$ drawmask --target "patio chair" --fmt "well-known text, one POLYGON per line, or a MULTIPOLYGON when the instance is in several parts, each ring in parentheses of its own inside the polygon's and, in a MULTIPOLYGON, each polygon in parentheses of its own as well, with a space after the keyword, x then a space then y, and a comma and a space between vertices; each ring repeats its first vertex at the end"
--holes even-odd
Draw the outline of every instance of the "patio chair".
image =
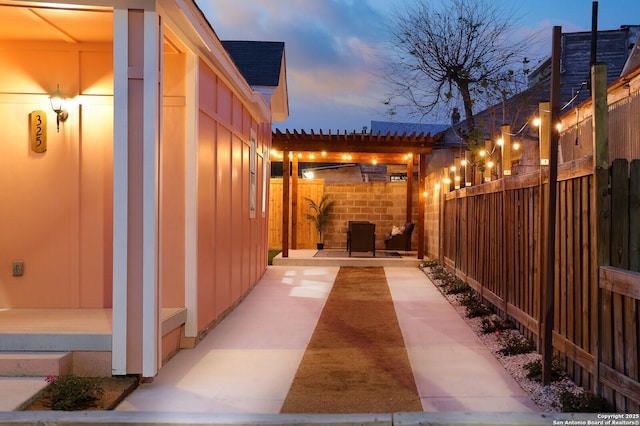
POLYGON ((348 237, 348 246, 349 257, 351 257, 352 252, 372 252, 375 258, 375 224, 367 222, 351 222, 348 237))
POLYGON ((395 235, 388 235, 384 241, 386 250, 398 250, 411 251, 411 236, 414 229, 415 223, 406 223, 404 226, 404 230, 402 233, 395 235))
POLYGON ((367 221, 348 221, 347 233, 346 248, 348 252, 350 250, 351 238, 351 234, 352 224, 357 223, 371 223, 367 221))

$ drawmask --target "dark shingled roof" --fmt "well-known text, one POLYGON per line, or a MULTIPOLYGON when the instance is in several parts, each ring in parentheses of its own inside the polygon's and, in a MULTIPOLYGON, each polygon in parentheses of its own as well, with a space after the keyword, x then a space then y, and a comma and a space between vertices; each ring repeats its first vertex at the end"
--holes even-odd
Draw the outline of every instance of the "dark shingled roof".
POLYGON ((223 45, 250 86, 265 86, 276 87, 279 83, 281 69, 284 52, 284 42, 252 41, 222 41, 223 45))
POLYGON ((409 135, 415 132, 415 133, 419 134, 421 133, 435 135, 440 132, 444 131, 451 126, 448 124, 431 124, 417 123, 395 122, 377 121, 371 120, 371 130, 375 135, 379 130, 382 135, 388 132, 392 134, 396 132, 400 134, 405 132, 409 135))

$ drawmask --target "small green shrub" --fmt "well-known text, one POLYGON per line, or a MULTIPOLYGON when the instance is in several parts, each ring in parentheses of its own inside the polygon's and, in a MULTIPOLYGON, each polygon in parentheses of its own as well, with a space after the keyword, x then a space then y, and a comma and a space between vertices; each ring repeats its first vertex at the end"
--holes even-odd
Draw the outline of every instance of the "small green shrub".
POLYGON ((52 410, 63 410, 67 411, 74 410, 80 410, 91 406, 95 400, 105 393, 96 378, 71 375, 63 375, 58 377, 49 376, 45 379, 51 384, 45 390, 45 394, 49 399, 52 410))
POLYGON ((508 320, 504 320, 496 316, 491 316, 493 317, 482 318, 481 323, 481 331, 486 334, 491 333, 495 333, 496 331, 501 332, 508 330, 512 328, 512 323, 508 320))
POLYGON ((470 291, 470 292, 463 293, 459 300, 462 305, 466 308, 466 315, 468 318, 472 318, 485 316, 490 314, 491 310, 485 305, 479 301, 474 292, 470 291))
POLYGON ((531 352, 533 350, 533 346, 530 341, 520 334, 516 332, 510 332, 500 333, 498 337, 498 341, 503 347, 497 352, 505 356, 509 356, 527 353, 531 352))
POLYGON ((432 278, 445 282, 452 280, 454 278, 452 273, 446 268, 440 265, 434 267, 431 272, 432 278))
POLYGON ((427 260, 422 262, 422 267, 427 267, 432 268, 438 266, 439 266, 439 264, 437 260, 427 260))
POLYGON ((562 412, 581 413, 590 413, 607 412, 609 411, 606 403, 603 399, 587 391, 575 393, 570 390, 564 390, 560 395, 560 401, 562 405, 562 412))
MULTIPOLYGON (((526 378, 539 382, 543 381, 542 380, 542 360, 538 359, 539 360, 532 361, 524 365, 523 367, 527 372, 526 378)), ((561 360, 557 357, 552 358, 551 371, 551 381, 553 382, 561 380, 565 377, 565 372, 561 360)))
POLYGON ((472 291, 472 288, 466 283, 460 279, 458 277, 452 281, 448 282, 446 287, 444 287, 444 292, 447 294, 459 294, 466 293, 472 291))

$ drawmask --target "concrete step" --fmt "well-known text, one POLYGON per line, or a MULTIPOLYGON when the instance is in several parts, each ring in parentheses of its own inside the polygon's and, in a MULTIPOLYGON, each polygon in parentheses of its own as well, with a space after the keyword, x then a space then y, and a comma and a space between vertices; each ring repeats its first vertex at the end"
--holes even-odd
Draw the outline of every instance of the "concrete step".
POLYGON ((4 351, 0 353, 0 376, 15 377, 32 377, 54 375, 54 376, 70 374, 72 370, 72 353, 68 352, 8 352, 4 351))

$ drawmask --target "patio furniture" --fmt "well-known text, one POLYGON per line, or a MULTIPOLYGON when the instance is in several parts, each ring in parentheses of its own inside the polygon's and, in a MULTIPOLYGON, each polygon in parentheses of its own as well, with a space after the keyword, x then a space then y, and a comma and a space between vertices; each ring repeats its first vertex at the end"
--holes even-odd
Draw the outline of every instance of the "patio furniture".
POLYGON ((347 242, 348 248, 349 256, 350 258, 353 252, 372 252, 375 258, 375 224, 368 222, 349 222, 348 238, 347 242))
POLYGON ((348 251, 350 250, 351 232, 352 224, 357 223, 371 223, 367 221, 348 221, 346 245, 347 252, 348 251))
POLYGON ((414 223, 407 223, 404 225, 404 229, 402 233, 395 235, 388 235, 384 241, 386 250, 398 250, 411 251, 411 236, 415 226, 414 223))

